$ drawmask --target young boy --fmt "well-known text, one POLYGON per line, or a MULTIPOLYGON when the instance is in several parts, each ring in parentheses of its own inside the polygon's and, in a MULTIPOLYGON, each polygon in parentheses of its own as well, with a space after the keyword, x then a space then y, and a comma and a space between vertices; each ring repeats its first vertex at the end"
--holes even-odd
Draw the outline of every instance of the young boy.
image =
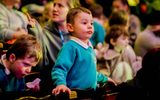
MULTIPOLYGON (((34 36, 30 35, 24 35, 17 38, 17 39, 11 47, 7 50, 6 54, 2 55, 2 57, 0 60, 0 93, 8 92, 19 91, 24 91, 26 86, 24 77, 30 73, 31 71, 32 66, 36 66, 36 65, 39 61, 41 57, 42 53, 40 45, 38 41, 34 36)), ((37 84, 31 88, 38 88, 38 86, 35 86, 40 84, 37 84)))
POLYGON ((67 27, 72 36, 70 40, 63 46, 60 52, 53 68, 51 74, 53 82, 53 84, 57 87, 52 90, 53 95, 54 94, 58 94, 61 92, 66 92, 70 94, 71 94, 71 90, 69 89, 80 89, 84 90, 91 89, 96 89, 97 83, 100 82, 105 82, 110 81, 112 80, 107 77, 106 77, 102 74, 98 73, 96 70, 96 58, 95 53, 91 44, 89 40, 92 35, 94 31, 93 24, 93 20, 91 12, 87 9, 82 7, 78 7, 70 10, 67 16, 67 27))

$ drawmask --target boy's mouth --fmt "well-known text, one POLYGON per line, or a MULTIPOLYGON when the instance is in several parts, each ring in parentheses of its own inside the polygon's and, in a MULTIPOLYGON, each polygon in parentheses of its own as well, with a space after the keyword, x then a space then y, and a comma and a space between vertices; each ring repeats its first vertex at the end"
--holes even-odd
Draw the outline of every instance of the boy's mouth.
POLYGON ((93 34, 93 31, 87 31, 88 34, 93 34))

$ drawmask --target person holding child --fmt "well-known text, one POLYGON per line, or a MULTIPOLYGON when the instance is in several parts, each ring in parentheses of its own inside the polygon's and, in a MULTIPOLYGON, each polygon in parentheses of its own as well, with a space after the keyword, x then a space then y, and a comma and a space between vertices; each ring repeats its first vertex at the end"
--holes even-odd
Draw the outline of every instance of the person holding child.
POLYGON ((78 7, 76 8, 72 8, 69 12, 67 16, 67 26, 68 30, 72 36, 70 40, 65 44, 63 46, 59 53, 58 57, 52 70, 51 74, 53 82, 53 84, 55 87, 52 91, 52 93, 56 95, 62 92, 65 92, 71 94, 71 89, 83 89, 81 90, 93 89, 95 90, 97 86, 97 83, 102 82, 106 82, 110 81, 113 82, 113 80, 106 76, 97 72, 96 65, 96 56, 93 48, 90 41, 89 40, 92 35, 94 31, 93 24, 93 18, 91 12, 87 9, 82 7, 78 7))

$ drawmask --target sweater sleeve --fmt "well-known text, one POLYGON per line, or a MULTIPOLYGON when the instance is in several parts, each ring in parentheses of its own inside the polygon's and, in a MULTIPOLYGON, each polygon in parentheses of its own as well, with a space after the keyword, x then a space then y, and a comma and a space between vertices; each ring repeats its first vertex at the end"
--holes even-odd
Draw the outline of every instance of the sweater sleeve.
POLYGON ((97 83, 104 83, 108 82, 108 77, 101 73, 97 72, 97 83))
POLYGON ((66 46, 62 47, 61 51, 59 52, 58 57, 53 68, 52 67, 51 76, 53 81, 53 85, 57 85, 55 86, 59 85, 64 84, 62 85, 67 85, 66 80, 67 75, 73 64, 75 59, 75 53, 72 47, 73 46, 65 45, 66 46))
POLYGON ((12 35, 15 31, 11 30, 13 29, 8 28, 9 26, 9 21, 7 15, 6 15, 4 10, 0 8, 0 39, 6 40, 7 39, 12 39, 13 38, 12 35))

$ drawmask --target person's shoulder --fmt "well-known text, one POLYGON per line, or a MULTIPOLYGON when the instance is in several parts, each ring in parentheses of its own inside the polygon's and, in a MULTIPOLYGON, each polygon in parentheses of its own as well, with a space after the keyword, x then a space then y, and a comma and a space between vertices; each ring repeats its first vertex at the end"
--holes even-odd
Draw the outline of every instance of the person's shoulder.
POLYGON ((1 63, 0 65, 0 81, 2 81, 5 77, 6 76, 5 72, 5 68, 1 63))
POLYGON ((5 68, 4 67, 0 62, 0 70, 4 70, 5 68))
POLYGON ((71 40, 67 41, 64 45, 65 46, 73 46, 77 44, 75 41, 71 40))
POLYGON ((103 27, 98 21, 94 20, 93 25, 101 27, 103 27))
POLYGON ((81 47, 80 43, 77 42, 73 40, 70 40, 66 42, 62 47, 63 49, 72 50, 79 49, 77 48, 81 47))
POLYGON ((4 5, 0 3, 0 14, 6 14, 6 10, 4 9, 6 9, 4 5))

